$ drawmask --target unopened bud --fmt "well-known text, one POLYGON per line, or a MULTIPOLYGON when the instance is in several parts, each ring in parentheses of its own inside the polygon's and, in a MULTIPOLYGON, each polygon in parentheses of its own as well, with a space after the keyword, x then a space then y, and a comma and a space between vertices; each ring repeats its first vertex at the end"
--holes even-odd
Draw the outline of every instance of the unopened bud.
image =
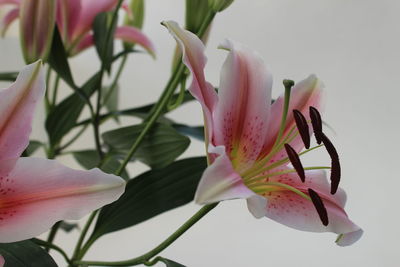
POLYGON ((208 0, 209 5, 211 9, 215 12, 220 12, 222 11, 231 5, 234 0, 208 0))
POLYGON ((51 47, 55 23, 56 5, 55 0, 22 0, 20 8, 20 36, 22 49, 24 58, 27 64, 37 61, 39 59, 46 60, 51 47))

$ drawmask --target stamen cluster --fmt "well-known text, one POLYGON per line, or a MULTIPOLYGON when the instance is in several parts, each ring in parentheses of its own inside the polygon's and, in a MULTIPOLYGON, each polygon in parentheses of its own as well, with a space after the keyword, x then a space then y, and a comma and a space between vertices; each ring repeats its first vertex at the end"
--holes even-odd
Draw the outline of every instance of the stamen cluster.
MULTIPOLYGON (((330 178, 331 182, 331 194, 336 194, 340 181, 341 171, 338 153, 332 143, 322 130, 322 122, 321 115, 315 107, 310 106, 309 111, 312 127, 317 144, 324 145, 331 159, 331 174, 330 178)), ((302 113, 298 110, 293 110, 293 113, 298 131, 306 148, 309 149, 310 145, 310 140, 309 127, 306 119, 302 113)), ((303 183, 305 182, 305 172, 299 156, 295 150, 287 143, 285 143, 285 149, 290 161, 303 183)), ((317 211, 322 222, 326 226, 329 222, 327 212, 321 197, 313 190, 309 188, 308 192, 313 204, 317 211)))

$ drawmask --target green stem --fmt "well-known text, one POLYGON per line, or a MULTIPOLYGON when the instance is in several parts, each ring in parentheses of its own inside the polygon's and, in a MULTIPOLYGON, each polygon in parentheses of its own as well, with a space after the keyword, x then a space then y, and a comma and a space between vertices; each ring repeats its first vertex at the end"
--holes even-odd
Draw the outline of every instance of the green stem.
MULTIPOLYGON (((172 76, 159 100, 153 108, 149 116, 145 121, 145 127, 141 133, 135 141, 127 155, 124 160, 115 174, 120 175, 123 171, 130 160, 139 147, 141 143, 151 128, 157 120, 160 115, 162 114, 164 109, 168 104, 170 99, 178 85, 181 80, 182 75, 184 74, 185 68, 182 62, 180 62, 175 69, 172 76)), ((204 34, 208 27, 214 18, 216 13, 210 11, 207 15, 204 21, 197 34, 200 39, 204 34)))
POLYGON ((100 137, 99 125, 100 127, 100 112, 102 107, 101 103, 102 95, 102 83, 103 77, 107 67, 105 63, 106 53, 108 53, 108 48, 112 35, 118 16, 118 12, 122 4, 123 0, 119 0, 116 6, 112 16, 110 27, 107 32, 105 42, 105 46, 103 51, 103 55, 101 55, 101 59, 102 59, 100 72, 98 82, 97 88, 100 88, 97 92, 96 110, 94 114, 93 121, 94 134, 96 146, 97 151, 101 160, 104 156, 101 146, 100 137))
POLYGON ((138 137, 135 141, 125 158, 118 169, 115 174, 120 175, 123 171, 130 160, 139 147, 141 143, 159 117, 161 115, 176 87, 179 83, 181 75, 184 73, 184 66, 181 62, 176 69, 169 82, 164 92, 157 103, 149 116, 145 122, 145 126, 138 137))
POLYGON ((45 110, 47 115, 50 112, 51 106, 50 102, 49 91, 48 89, 50 84, 51 78, 51 68, 52 67, 48 66, 46 74, 46 83, 45 100, 45 110))
MULTIPOLYGON (((61 225, 61 221, 60 221, 55 224, 54 225, 51 229, 47 239, 47 242, 50 244, 52 244, 56 235, 57 232, 61 225)), ((49 252, 50 248, 49 246, 47 249, 46 247, 46 251, 49 252)))
POLYGON ((53 108, 56 104, 58 92, 60 77, 57 73, 56 78, 53 89, 53 93, 51 105, 51 108, 53 108))
POLYGON ((70 264, 72 263, 65 251, 61 248, 51 243, 46 242, 46 241, 35 238, 32 238, 31 241, 36 244, 43 247, 48 248, 54 249, 54 250, 59 252, 61 254, 68 264, 70 264))
POLYGON ((71 138, 72 139, 60 147, 58 148, 57 153, 58 154, 60 154, 62 151, 63 150, 67 148, 71 145, 83 134, 86 129, 87 129, 88 125, 87 124, 83 126, 75 136, 71 138))
POLYGON ((92 212, 83 229, 76 245, 73 254, 72 259, 73 259, 77 258, 80 253, 81 247, 85 237, 89 229, 91 224, 94 220, 98 212, 98 210, 92 212))
POLYGON ((172 234, 166 239, 156 247, 148 252, 138 257, 131 259, 123 261, 112 262, 92 261, 74 261, 74 265, 93 266, 132 266, 147 263, 153 258, 169 246, 175 241, 196 223, 203 217, 218 205, 218 203, 213 203, 215 204, 210 204, 203 207, 172 234))
POLYGON ((112 84, 111 84, 106 96, 105 96, 103 101, 103 105, 107 102, 111 95, 114 90, 115 90, 118 83, 118 81, 121 75, 127 61, 128 56, 129 55, 125 54, 122 59, 115 76, 113 81, 112 84))

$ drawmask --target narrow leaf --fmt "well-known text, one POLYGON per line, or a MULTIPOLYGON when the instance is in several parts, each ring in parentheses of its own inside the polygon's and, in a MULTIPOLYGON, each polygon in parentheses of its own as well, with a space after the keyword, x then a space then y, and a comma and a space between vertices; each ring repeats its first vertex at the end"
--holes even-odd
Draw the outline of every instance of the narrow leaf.
POLYGON ((186 266, 166 258, 160 257, 159 260, 160 261, 164 263, 165 263, 166 267, 186 267, 186 266))
POLYGON ((14 82, 16 80, 18 73, 19 72, 4 72, 0 73, 0 81, 9 81, 14 82))
MULTIPOLYGON (((78 119, 85 105, 85 101, 81 95, 77 92, 74 92, 73 94, 66 98, 61 102, 53 109, 51 111, 46 120, 45 126, 49 136, 50 142, 53 146, 59 143, 60 140, 75 126, 78 119)), ((99 75, 95 74, 91 79, 84 84, 81 90, 81 93, 86 95, 89 97, 95 92, 98 81, 99 75)))
POLYGON ((55 27, 52 44, 50 52, 48 59, 48 62, 52 69, 57 72, 58 75, 72 88, 76 88, 68 61, 67 54, 64 47, 62 39, 57 27, 55 27))
POLYGON ((186 135, 190 137, 192 137, 201 141, 204 141, 204 127, 202 126, 190 126, 182 124, 177 123, 173 123, 172 126, 173 127, 180 133, 186 135))
POLYGON ((30 140, 28 146, 23 153, 22 156, 26 157, 30 156, 36 152, 36 150, 43 146, 43 143, 39 141, 35 140, 30 140))
POLYGON ((97 53, 101 61, 104 65, 107 71, 110 72, 111 65, 113 58, 113 48, 114 38, 112 38, 114 35, 116 24, 110 25, 112 13, 104 12, 97 15, 95 19, 92 27, 94 35, 94 41, 97 53), (110 37, 107 41, 108 34, 110 31, 110 37))

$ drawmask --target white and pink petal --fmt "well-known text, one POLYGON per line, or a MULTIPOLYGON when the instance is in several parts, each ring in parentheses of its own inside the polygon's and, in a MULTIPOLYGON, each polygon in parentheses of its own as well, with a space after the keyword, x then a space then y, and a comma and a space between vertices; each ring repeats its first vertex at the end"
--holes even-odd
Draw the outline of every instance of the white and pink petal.
MULTIPOLYGON (((87 171, 76 170, 66 167, 53 160, 34 158, 19 158, 10 173, 0 176, 0 242, 14 242, 34 237, 46 231, 56 222, 62 220, 75 220, 79 219, 88 213, 114 201, 118 199, 124 191, 125 181, 119 177, 101 172, 98 168, 87 171)), ((0 169, 9 163, 0 160, 0 169)))
POLYGON ((39 61, 25 67, 18 76, 16 81, 8 88, 0 90, 0 160, 15 158, 19 157, 29 143, 29 136, 31 132, 31 126, 33 115, 37 102, 41 100, 44 94, 45 88, 45 83, 42 71, 42 63, 39 61))
POLYGON ((115 33, 115 38, 123 40, 125 42, 133 44, 137 44, 143 47, 151 56, 155 57, 155 49, 153 44, 149 38, 142 32, 138 29, 134 27, 130 26, 121 26, 116 28, 115 33))
POLYGON ((1 21, 0 28, 1 36, 4 36, 12 22, 16 20, 19 16, 19 7, 15 8, 14 8, 7 12, 7 14, 3 17, 1 21))
POLYGON ((230 51, 221 71, 219 91, 218 91, 219 101, 214 116, 214 131, 215 145, 224 145, 237 170, 242 170, 251 165, 258 156, 262 148, 267 132, 271 97, 272 81, 272 76, 259 55, 254 51, 240 44, 227 40, 219 47, 230 51))
POLYGON ((199 204, 206 204, 218 202, 223 200, 243 198, 246 199, 256 194, 246 186, 238 173, 234 170, 229 158, 225 153, 225 148, 221 146, 215 148, 211 148, 209 152, 220 155, 215 160, 204 172, 197 188, 195 196, 195 202, 199 204))
POLYGON ((164 21, 163 25, 167 27, 172 36, 176 39, 177 43, 183 54, 183 62, 189 69, 192 75, 192 82, 189 90, 194 97, 199 101, 202 106, 205 119, 206 133, 206 143, 212 142, 213 130, 213 121, 212 114, 214 111, 218 101, 218 97, 213 86, 205 80, 204 70, 207 60, 206 56, 204 54, 205 47, 201 40, 194 34, 189 31, 182 29, 175 21, 164 21))

